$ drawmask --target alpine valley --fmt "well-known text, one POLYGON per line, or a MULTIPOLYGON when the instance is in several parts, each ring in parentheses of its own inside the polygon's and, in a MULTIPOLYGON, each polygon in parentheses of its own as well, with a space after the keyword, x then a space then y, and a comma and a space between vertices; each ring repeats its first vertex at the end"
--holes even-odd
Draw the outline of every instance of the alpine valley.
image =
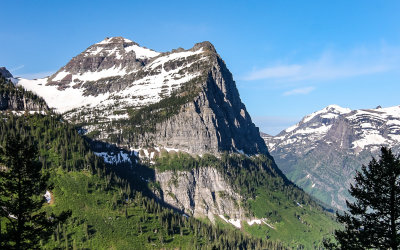
MULTIPOLYGON (((169 52, 157 52, 122 37, 112 37, 90 46, 51 76, 33 80, 14 78, 5 68, 1 68, 0 101, 1 116, 0 125, 0 142, 4 143, 8 135, 19 133, 33 138, 39 149, 39 160, 45 169, 50 172, 53 189, 49 191, 49 203, 42 209, 55 212, 70 209, 73 213, 66 223, 59 226, 50 240, 41 244, 44 249, 64 248, 95 249, 279 249, 322 249, 322 239, 338 228, 333 215, 323 206, 286 178, 279 167, 288 168, 279 157, 278 166, 270 154, 264 141, 241 100, 232 75, 210 42, 197 43, 190 49, 175 49, 169 52)), ((276 148, 268 141, 274 153, 276 148)))
POLYGON ((281 132, 276 136, 262 135, 271 153, 282 171, 294 182, 310 194, 341 211, 346 209, 346 200, 353 200, 348 191, 356 170, 360 170, 362 165, 367 165, 373 157, 378 158, 381 146, 388 146, 397 154, 400 150, 400 106, 383 108, 352 110, 335 105, 331 105, 323 109, 306 116, 297 124, 281 132))

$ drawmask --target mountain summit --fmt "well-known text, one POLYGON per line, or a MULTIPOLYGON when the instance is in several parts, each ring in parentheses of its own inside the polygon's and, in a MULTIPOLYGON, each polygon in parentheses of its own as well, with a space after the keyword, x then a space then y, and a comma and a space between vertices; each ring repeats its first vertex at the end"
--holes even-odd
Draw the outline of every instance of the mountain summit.
POLYGON ((189 50, 179 49, 161 53, 140 46, 136 43, 121 37, 112 37, 90 46, 50 77, 36 80, 20 79, 19 84, 43 97, 50 106, 74 123, 79 124, 86 133, 96 139, 114 143, 129 149, 152 147, 166 147, 197 154, 223 152, 242 152, 247 154, 268 153, 265 145, 240 98, 236 85, 231 74, 211 43, 205 42, 196 44, 189 50))
POLYGON ((308 192, 327 203, 339 209, 346 209, 345 200, 350 198, 347 191, 354 177, 355 171, 360 169, 361 165, 369 162, 372 156, 378 156, 381 145, 392 147, 395 152, 399 152, 400 140, 399 132, 400 128, 400 106, 384 108, 352 110, 335 105, 331 105, 323 109, 306 116, 297 124, 283 131, 276 136, 262 135, 278 165, 289 178, 308 192))

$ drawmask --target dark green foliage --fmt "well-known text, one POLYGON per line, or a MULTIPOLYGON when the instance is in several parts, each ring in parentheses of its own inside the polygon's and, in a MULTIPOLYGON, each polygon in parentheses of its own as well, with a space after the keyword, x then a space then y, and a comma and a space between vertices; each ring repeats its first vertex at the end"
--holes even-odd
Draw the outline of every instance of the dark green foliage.
POLYGON ((202 167, 213 167, 217 169, 231 185, 235 187, 237 191, 245 197, 254 199, 257 194, 257 190, 261 187, 266 190, 283 192, 288 195, 287 198, 307 205, 311 204, 320 210, 324 209, 308 195, 298 188, 286 178, 276 166, 270 158, 265 155, 249 156, 241 154, 230 154, 226 153, 222 154, 220 158, 210 154, 206 154, 201 157, 197 156, 193 156, 186 153, 168 153, 164 152, 156 160, 154 167, 160 171, 173 170, 190 170, 202 167))
POLYGON ((12 135, 12 136, 19 135, 26 137, 29 143, 36 143, 39 151, 39 160, 42 164, 44 169, 48 169, 61 166, 64 170, 88 170, 94 173, 98 168, 103 174, 105 167, 103 161, 92 153, 89 148, 89 144, 76 132, 75 128, 67 123, 61 121, 61 117, 54 115, 49 115, 45 116, 40 114, 19 116, 8 115, 0 114, 0 144, 4 144, 7 136, 12 135))
POLYGON ((64 221, 67 217, 69 213, 63 213, 59 216, 55 216, 54 214, 48 215, 44 212, 39 211, 45 202, 44 194, 48 187, 49 174, 42 174, 42 164, 36 161, 37 155, 37 150, 34 144, 26 138, 22 139, 18 136, 8 138, 4 147, 0 152, 0 216, 4 218, 5 230, 0 231, 0 246, 4 248, 20 249, 37 248, 41 239, 47 240, 52 233, 54 228, 59 221, 64 221))
POLYGON ((398 156, 394 156, 390 149, 382 147, 379 161, 372 159, 368 166, 363 166, 360 172, 357 171, 355 178, 355 184, 351 186, 349 192, 355 199, 354 203, 347 202, 349 211, 342 214, 337 214, 338 221, 346 226, 344 230, 337 230, 335 233, 337 244, 328 242, 324 245, 329 248, 352 249, 398 249, 400 242, 400 177, 400 160, 398 156))
MULTIPOLYGON (((53 177, 55 184, 54 194, 57 202, 53 205, 45 208, 50 211, 56 211, 67 208, 73 211, 72 217, 65 224, 70 247, 75 239, 78 248, 105 249, 157 249, 162 248, 171 249, 175 248, 186 249, 193 249, 193 244, 197 244, 199 249, 247 249, 261 249, 284 249, 282 243, 268 240, 256 239, 250 236, 243 235, 240 231, 233 229, 222 229, 200 221, 194 218, 187 218, 172 210, 164 207, 153 199, 142 195, 140 192, 134 192, 130 199, 125 199, 120 193, 119 189, 114 185, 104 192, 101 187, 105 184, 105 180, 95 175, 91 175, 84 172, 67 172, 58 170, 53 177), (83 183, 89 183, 89 189, 85 192, 83 183), (111 203, 115 196, 118 204, 114 207, 111 203)), ((61 227, 55 237, 44 248, 49 249, 65 246, 65 239, 62 227, 61 227)))

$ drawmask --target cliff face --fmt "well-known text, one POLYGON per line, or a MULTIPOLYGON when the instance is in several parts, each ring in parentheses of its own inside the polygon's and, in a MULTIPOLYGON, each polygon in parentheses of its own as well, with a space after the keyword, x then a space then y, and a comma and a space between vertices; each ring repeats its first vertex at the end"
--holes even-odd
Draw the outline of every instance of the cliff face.
POLYGON ((0 67, 0 75, 5 78, 13 78, 13 75, 4 67, 0 67))
POLYGON ((245 105, 241 102, 240 97, 231 74, 227 69, 223 61, 215 54, 209 61, 209 70, 204 81, 197 82, 196 85, 201 89, 195 97, 190 101, 182 106, 177 114, 157 124, 155 133, 147 133, 135 142, 135 147, 146 147, 150 140, 154 145, 173 148, 196 154, 213 153, 217 153, 221 151, 242 152, 249 154, 263 153, 268 154, 265 144, 259 135, 259 130, 252 122, 250 117, 246 110, 245 105))
POLYGON ((24 88, 17 87, 9 80, 3 77, 2 77, 4 72, 4 76, 8 76, 8 78, 12 78, 12 76, 5 68, 1 68, 0 74, 1 72, 0 79, 0 111, 12 110, 13 111, 45 111, 49 110, 44 100, 32 93, 23 89, 24 88))
POLYGON ((15 93, 10 93, 2 92, 4 93, 0 93, 0 110, 5 111, 3 110, 25 111, 25 110, 30 111, 44 111, 48 110, 47 105, 44 103, 39 103, 34 100, 23 95, 13 94, 15 93))
POLYGON ((244 219, 244 212, 240 205, 241 198, 239 194, 235 193, 230 186, 226 182, 216 169, 212 168, 198 168, 191 171, 174 171, 156 172, 156 179, 160 184, 163 193, 157 195, 161 200, 179 209, 190 216, 201 217, 207 216, 213 222, 215 215, 227 215, 233 219, 244 219))

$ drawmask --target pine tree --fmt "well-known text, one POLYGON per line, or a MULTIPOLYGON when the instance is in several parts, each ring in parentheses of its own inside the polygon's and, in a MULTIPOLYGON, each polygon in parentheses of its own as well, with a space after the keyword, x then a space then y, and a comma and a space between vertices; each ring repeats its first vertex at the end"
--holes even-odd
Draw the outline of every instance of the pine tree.
POLYGON ((347 202, 348 211, 343 214, 337 214, 338 221, 344 224, 345 229, 335 231, 335 236, 337 243, 326 242, 325 246, 329 248, 352 249, 397 249, 400 244, 400 163, 399 156, 394 156, 390 149, 382 147, 379 161, 372 159, 368 166, 362 166, 361 172, 356 171, 355 184, 351 186, 349 192, 356 199, 354 203, 347 202))
POLYGON ((5 222, 6 226, 5 231, 1 236, 0 248, 25 249, 38 248, 40 239, 46 240, 50 237, 58 223, 65 220, 70 214, 70 212, 62 213, 59 217, 53 214, 48 216, 45 212, 39 212, 45 201, 44 194, 49 187, 47 183, 49 178, 49 174, 42 174, 41 170, 42 166, 37 160, 37 148, 30 142, 29 138, 22 139, 18 136, 7 138, 5 147, 0 149, 0 215, 5 222))

